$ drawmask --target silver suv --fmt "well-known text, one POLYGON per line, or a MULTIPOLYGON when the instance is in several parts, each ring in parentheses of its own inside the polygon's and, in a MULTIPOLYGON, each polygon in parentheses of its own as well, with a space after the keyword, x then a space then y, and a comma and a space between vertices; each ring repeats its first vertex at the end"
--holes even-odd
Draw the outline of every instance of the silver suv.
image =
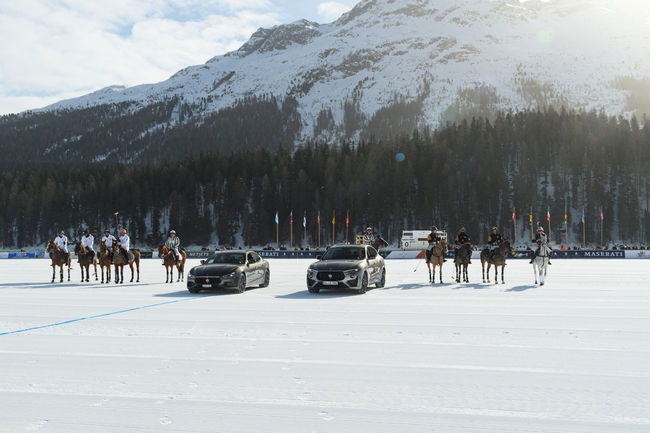
POLYGON ((307 286, 310 293, 316 293, 325 288, 351 289, 356 290, 360 293, 365 293, 370 285, 374 285, 379 288, 384 287, 385 283, 385 261, 371 245, 336 245, 328 249, 322 257, 318 257, 319 261, 310 265, 307 274, 307 286))

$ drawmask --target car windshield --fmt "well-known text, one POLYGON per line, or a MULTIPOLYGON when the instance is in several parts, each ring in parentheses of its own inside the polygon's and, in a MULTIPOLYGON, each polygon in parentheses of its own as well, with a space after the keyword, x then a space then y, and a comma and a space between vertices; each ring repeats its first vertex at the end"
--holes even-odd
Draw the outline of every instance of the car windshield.
POLYGON ((245 257, 246 257, 245 253, 225 252, 223 253, 219 253, 212 256, 206 260, 206 264, 236 264, 240 265, 245 263, 245 257))
POLYGON ((365 247, 336 247, 328 249, 322 257, 322 260, 361 260, 365 258, 365 247))

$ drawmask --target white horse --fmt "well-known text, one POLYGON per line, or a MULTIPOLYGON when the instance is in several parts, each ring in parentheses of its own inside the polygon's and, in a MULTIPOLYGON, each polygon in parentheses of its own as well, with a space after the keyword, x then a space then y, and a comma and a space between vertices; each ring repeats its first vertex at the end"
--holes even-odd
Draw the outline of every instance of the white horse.
POLYGON ((550 249, 546 243, 542 243, 539 248, 539 251, 533 262, 533 267, 535 278, 535 284, 538 284, 538 274, 539 276, 539 285, 542 286, 545 284, 546 275, 548 266, 550 259, 550 249))

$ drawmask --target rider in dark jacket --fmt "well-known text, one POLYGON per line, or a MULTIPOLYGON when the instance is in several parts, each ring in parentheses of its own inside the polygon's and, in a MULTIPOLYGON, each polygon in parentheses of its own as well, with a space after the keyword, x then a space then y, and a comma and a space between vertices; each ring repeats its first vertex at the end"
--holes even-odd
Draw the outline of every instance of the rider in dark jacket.
POLYGON ((489 255, 490 259, 493 255, 494 251, 495 250, 502 244, 503 240, 502 234, 498 233, 498 229, 495 225, 495 227, 492 227, 492 232, 489 237, 488 239, 489 251, 489 255))
MULTIPOLYGON (((454 262, 456 262, 458 252, 461 246, 466 243, 470 243, 470 238, 467 234, 464 227, 459 230, 459 232, 454 241, 455 245, 454 262)), ((471 265, 471 258, 469 262, 471 265)))
MULTIPOLYGON (((436 226, 432 226, 431 233, 427 236, 428 246, 425 254, 428 261, 431 257, 434 249, 442 239, 438 234, 437 231, 438 230, 436 226)), ((444 259, 444 251, 443 253, 443 262, 446 262, 446 259, 444 259)))

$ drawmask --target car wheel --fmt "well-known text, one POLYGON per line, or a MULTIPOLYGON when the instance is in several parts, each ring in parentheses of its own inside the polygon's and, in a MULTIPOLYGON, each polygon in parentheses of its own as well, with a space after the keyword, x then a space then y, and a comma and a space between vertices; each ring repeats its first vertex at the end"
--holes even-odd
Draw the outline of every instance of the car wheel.
POLYGON ((188 287, 188 291, 193 294, 196 294, 200 292, 200 289, 194 288, 192 288, 188 287))
POLYGON ((259 287, 264 288, 264 287, 268 287, 270 282, 270 270, 267 269, 265 272, 264 281, 259 287))
POLYGON ((242 274, 240 278, 239 283, 237 289, 236 289, 238 293, 244 293, 246 289, 246 278, 245 274, 242 274))
POLYGON ((320 291, 320 289, 318 288, 308 288, 309 293, 314 294, 318 294, 320 291))
POLYGON ((367 293, 366 292, 368 288, 368 277, 367 273, 364 273, 361 284, 361 286, 358 291, 361 294, 367 293))
POLYGON ((383 288, 385 285, 385 279, 386 275, 385 268, 384 269, 383 267, 380 281, 376 283, 376 287, 379 288, 383 288))

